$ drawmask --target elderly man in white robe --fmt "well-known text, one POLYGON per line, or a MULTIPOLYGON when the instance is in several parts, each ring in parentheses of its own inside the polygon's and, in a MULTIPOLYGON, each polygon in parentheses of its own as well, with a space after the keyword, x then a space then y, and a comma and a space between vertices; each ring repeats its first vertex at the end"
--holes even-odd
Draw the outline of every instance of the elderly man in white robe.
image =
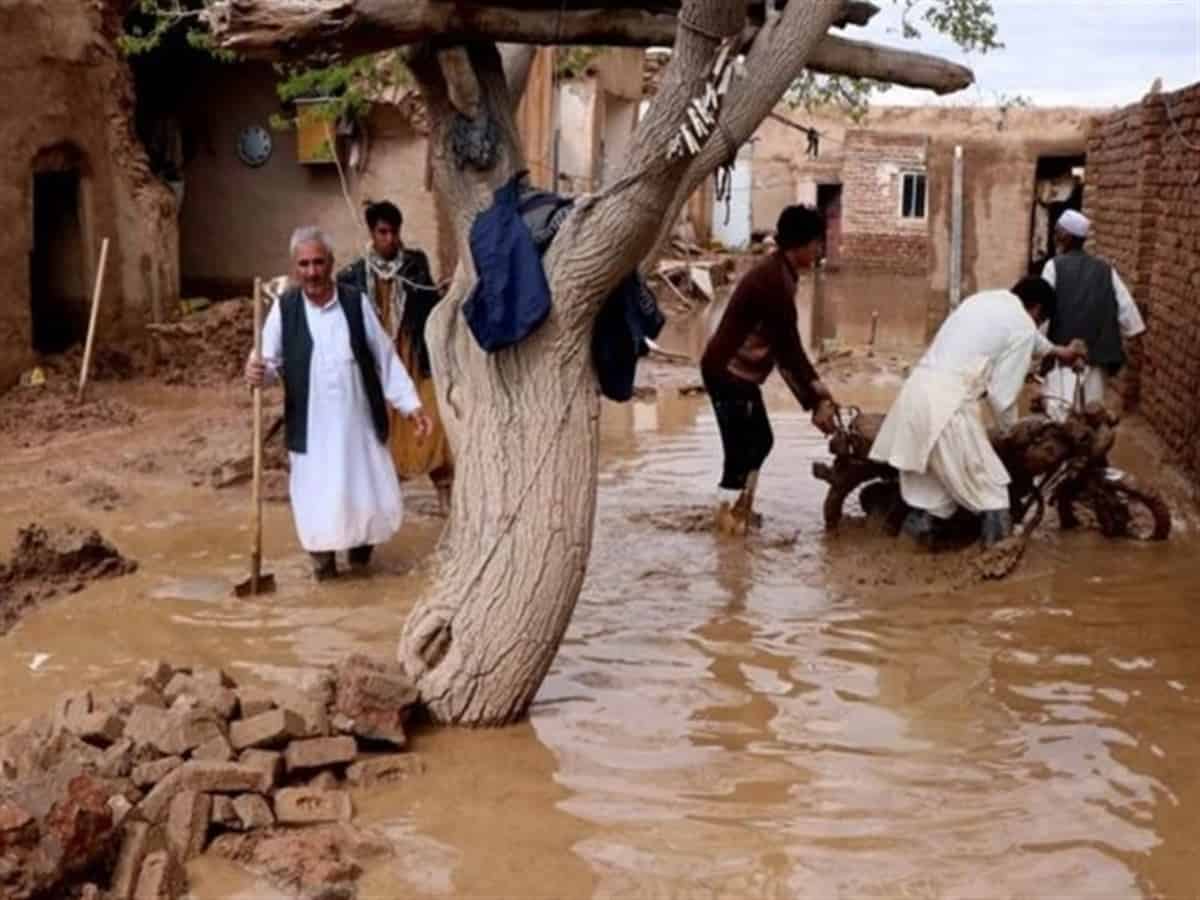
POLYGON ((365 569, 375 546, 393 537, 402 522, 402 495, 388 446, 388 404, 413 421, 418 436, 428 435, 430 427, 414 385, 370 303, 360 292, 335 285, 333 245, 320 229, 305 226, 294 233, 290 245, 294 284, 273 304, 263 328, 263 359, 251 354, 246 366, 246 379, 252 386, 282 380, 285 393, 285 431, 290 460, 290 497, 300 542, 313 558, 315 578, 322 580, 337 575, 336 552, 346 551, 351 569, 365 569))
POLYGON ((1058 255, 1044 265, 1042 277, 1057 290, 1056 314, 1048 321, 1048 337, 1059 344, 1082 339, 1088 346, 1088 365, 1081 373, 1067 366, 1056 366, 1047 373, 1042 393, 1047 415, 1057 421, 1064 421, 1075 406, 1077 395, 1081 395, 1084 405, 1105 402, 1106 380, 1123 366, 1125 359, 1125 342, 1143 333, 1147 329, 1132 295, 1115 268, 1108 262, 1085 252, 1083 248, 1090 231, 1090 221, 1076 210, 1065 210, 1055 224, 1055 239, 1058 255))
POLYGON ((989 546, 1009 536, 1012 529, 1008 488, 1010 476, 989 441, 979 401, 985 397, 998 424, 1010 428, 1017 420, 1018 398, 1034 356, 1049 353, 1070 364, 1083 352, 1081 346, 1060 347, 1052 344, 1038 331, 1038 323, 1054 313, 1055 290, 1041 278, 1025 278, 1010 291, 998 290, 979 293, 964 300, 942 325, 928 350, 909 376, 885 420, 870 453, 871 458, 899 469, 902 498, 911 511, 904 524, 904 531, 925 545, 936 537, 936 520, 949 520, 960 507, 982 517, 984 543, 989 546))

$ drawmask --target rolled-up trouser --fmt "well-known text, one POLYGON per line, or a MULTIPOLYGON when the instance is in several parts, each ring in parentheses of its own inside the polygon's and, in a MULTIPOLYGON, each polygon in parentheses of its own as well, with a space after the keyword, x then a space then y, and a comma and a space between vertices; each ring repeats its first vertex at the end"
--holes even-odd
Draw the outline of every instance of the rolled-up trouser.
POLYGON ((971 403, 951 417, 932 449, 924 472, 901 471, 900 476, 902 498, 908 506, 926 511, 938 518, 949 519, 960 506, 976 514, 990 511, 1007 510, 1010 505, 1008 487, 1010 476, 990 443, 976 403, 971 403))
POLYGON ((739 490, 744 489, 749 473, 759 470, 773 447, 773 434, 764 404, 761 388, 756 384, 731 377, 711 378, 706 375, 704 381, 717 421, 723 447, 724 459, 722 478, 719 486, 724 489, 739 490))

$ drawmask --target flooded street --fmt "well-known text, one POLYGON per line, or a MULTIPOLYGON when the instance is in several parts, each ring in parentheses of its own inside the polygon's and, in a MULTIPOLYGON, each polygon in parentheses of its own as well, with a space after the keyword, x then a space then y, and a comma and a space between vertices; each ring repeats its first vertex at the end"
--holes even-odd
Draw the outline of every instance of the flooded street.
MULTIPOLYGON (((825 488, 809 472, 826 445, 775 381, 769 393, 777 441, 759 489, 765 529, 745 541, 718 538, 707 528, 721 452, 707 398, 661 391, 658 400, 606 408, 597 529, 590 572, 570 630, 527 724, 501 731, 417 733, 412 745, 429 764, 425 777, 355 797, 361 820, 395 838, 398 856, 367 872, 361 898, 506 897, 1070 897, 1189 896, 1195 893, 1191 853, 1200 838, 1200 544, 1184 515, 1167 545, 1116 544, 1092 533, 1046 534, 1010 581, 955 590, 924 570, 925 558, 851 523, 839 536, 826 536, 819 515, 825 488), (878 578, 874 564, 888 559, 903 577, 878 578)), ((411 517, 400 537, 380 553, 377 575, 318 587, 310 581, 286 504, 268 505, 266 563, 281 585, 276 596, 241 603, 227 597, 230 585, 246 575, 246 494, 183 486, 165 477, 130 480, 125 501, 112 511, 84 510, 67 487, 32 493, 21 484, 33 468, 69 464, 73 453, 111 471, 136 445, 91 435, 52 454, 21 450, 0 461, 0 546, 26 521, 86 520, 142 565, 138 573, 47 603, 2 640, 0 699, 4 723, 42 712, 60 692, 86 685, 102 690, 130 680, 153 658, 224 665, 237 680, 277 682, 356 650, 391 654, 405 615, 421 591, 440 525, 426 483, 405 488, 411 517)), ((189 867, 198 900, 273 898, 279 894, 227 863, 203 858, 189 867)), ((834 392, 869 409, 883 409, 900 384, 896 374, 832 377, 834 392)), ((1123 432, 1116 463, 1153 479, 1157 465, 1143 430, 1123 432)), ((149 434, 187 414, 171 394, 145 428, 149 434)))

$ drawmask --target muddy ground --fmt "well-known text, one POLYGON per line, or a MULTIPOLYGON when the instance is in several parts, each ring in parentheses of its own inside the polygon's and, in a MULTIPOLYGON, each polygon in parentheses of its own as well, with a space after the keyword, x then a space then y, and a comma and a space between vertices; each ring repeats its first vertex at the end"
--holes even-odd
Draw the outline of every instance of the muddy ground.
POLYGON ((123 576, 137 570, 136 561, 125 558, 95 530, 85 531, 71 527, 48 529, 34 524, 20 529, 14 549, 7 563, 0 563, 0 635, 4 634, 30 609, 37 604, 63 594, 77 593, 94 580, 123 576))
MULTIPOLYGON (((75 397, 80 350, 48 359, 42 364, 43 384, 16 386, 0 397, 0 477, 0 493, 18 510, 30 494, 38 497, 32 508, 53 509, 66 527, 89 528, 96 514, 166 506, 168 518, 180 492, 194 503, 248 504, 251 402, 240 373, 251 334, 249 301, 226 301, 156 330, 150 343, 134 351, 104 350, 97 352, 87 399, 80 404, 75 397)), ((639 415, 650 409, 680 407, 690 416, 708 411, 696 359, 718 310, 667 292, 668 323, 658 349, 640 362, 633 404, 606 407, 606 421, 636 435, 639 415)), ((853 500, 842 533, 856 536, 840 542, 827 559, 831 577, 861 587, 906 590, 962 587, 980 579, 971 552, 935 555, 879 552, 895 544, 857 512, 853 500)), ((919 353, 918 347, 876 349, 823 339, 813 353, 821 373, 841 403, 882 412, 919 353)), ((266 443, 264 493, 267 502, 280 505, 277 531, 287 529, 287 456, 282 440, 280 391, 268 390, 263 427, 276 426, 266 443)), ((629 520, 656 530, 685 534, 711 532, 710 505, 674 509, 668 501, 647 512, 632 511, 629 520)), ((436 533, 441 522, 423 484, 409 484, 408 516, 436 533)), ((23 609, 63 591, 52 576, 42 585, 29 573, 22 582, 27 602, 8 602, 10 610, 23 609)), ((800 539, 789 522, 769 522, 754 539, 764 546, 787 546, 800 539)), ((1143 456, 1169 462, 1160 446, 1136 419, 1124 427, 1143 456)), ((1155 470, 1158 482, 1186 506, 1193 492, 1188 483, 1166 465, 1155 470)), ((766 387, 771 404, 787 408, 792 400, 776 376, 766 387)), ((1033 555, 1056 540, 1053 521, 1043 524, 1033 555)), ((618 449, 627 434, 612 442, 618 449)))
MULTIPOLYGON (((1048 524, 1013 578, 990 586, 965 577, 961 558, 920 554, 869 527, 852 502, 840 533, 827 536, 819 519, 824 487, 809 474, 826 449, 776 378, 766 388, 777 440, 760 488, 764 528, 748 540, 721 539, 708 528, 720 453, 715 425, 693 365, 653 357, 640 369, 638 402, 603 407, 599 505, 592 564, 571 628, 527 724, 495 733, 417 732, 413 745, 430 761, 428 773, 401 788, 354 797, 361 823, 386 835, 392 853, 364 868, 360 898, 479 896, 813 896, 1173 895, 1190 889, 1200 782, 1194 775, 1200 665, 1194 653, 1197 544, 1186 494, 1152 435, 1137 421, 1123 427, 1116 462, 1166 487, 1177 512, 1177 535, 1168 546, 1117 545, 1090 533, 1061 534, 1048 524)), ((406 524, 365 580, 313 585, 284 501, 267 505, 266 558, 281 587, 276 596, 251 603, 232 601, 229 588, 247 574, 249 491, 229 464, 248 453, 250 395, 235 377, 245 350, 233 340, 209 363, 201 327, 195 374, 100 373, 84 409, 72 406, 70 366, 40 388, 15 388, 0 400, 0 555, 25 525, 92 527, 138 570, 38 602, 5 637, 0 672, 1 725, 44 711, 58 695, 86 684, 102 695, 134 682, 148 659, 227 667, 241 684, 284 685, 353 651, 389 656, 406 613, 425 588, 441 524, 429 484, 406 484, 406 524)), ((887 408, 914 353, 900 349, 840 353, 835 346, 820 368, 839 398, 871 411, 887 408)), ((197 900, 261 900, 288 896, 230 863, 205 857, 188 865, 197 900)), ((663 347, 687 355, 704 329, 695 317, 671 322, 663 347)), ((274 451, 277 496, 285 497, 282 453, 274 451)))

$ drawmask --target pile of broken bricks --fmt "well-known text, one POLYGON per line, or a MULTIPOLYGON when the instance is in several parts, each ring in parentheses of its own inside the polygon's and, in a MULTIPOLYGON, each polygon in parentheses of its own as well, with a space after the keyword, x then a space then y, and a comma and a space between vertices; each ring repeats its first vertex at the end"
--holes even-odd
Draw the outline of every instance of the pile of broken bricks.
POLYGON ((400 780, 422 770, 422 759, 406 752, 405 721, 418 696, 400 666, 355 655, 321 674, 302 689, 285 688, 273 691, 240 687, 220 669, 174 667, 159 662, 125 698, 106 704, 95 703, 89 693, 74 694, 60 701, 54 715, 53 732, 75 737, 94 750, 85 767, 118 787, 107 802, 113 818, 115 860, 107 890, 77 894, 119 900, 157 900, 180 897, 186 890, 185 863, 228 834, 241 835, 258 829, 276 832, 302 826, 350 821, 354 810, 349 789, 400 780))

